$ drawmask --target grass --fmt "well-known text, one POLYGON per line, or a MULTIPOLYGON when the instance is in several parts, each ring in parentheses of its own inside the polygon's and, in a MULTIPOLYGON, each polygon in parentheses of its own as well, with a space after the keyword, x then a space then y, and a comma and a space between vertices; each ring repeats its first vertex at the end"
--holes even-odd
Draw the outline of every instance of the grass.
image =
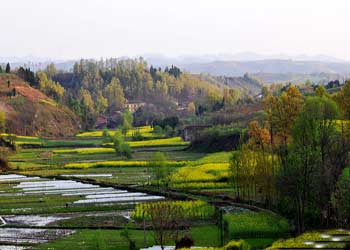
POLYGON ((270 213, 260 212, 240 212, 242 213, 228 214, 224 215, 224 219, 230 236, 230 238, 263 238, 265 237, 270 238, 274 238, 283 236, 289 232, 290 228, 289 224, 286 219, 283 218, 270 213))
MULTIPOLYGON (((21 149, 17 154, 9 157, 10 162, 16 171, 25 174, 49 176, 68 174, 104 173, 113 174, 112 178, 102 177, 88 177, 100 183, 127 185, 144 184, 149 180, 148 163, 154 152, 160 151, 166 153, 168 159, 167 163, 173 167, 174 175, 178 179, 172 184, 172 188, 187 189, 196 189, 204 192, 208 190, 219 191, 229 188, 226 180, 228 176, 228 163, 232 152, 223 152, 205 155, 201 153, 186 151, 187 142, 183 142, 180 137, 161 139, 153 139, 142 141, 128 141, 133 148, 133 160, 125 160, 115 154, 113 148, 101 148, 102 140, 98 135, 103 131, 95 131, 82 134, 73 139, 61 140, 47 140, 36 137, 18 137, 18 141, 29 142, 40 142, 44 148, 21 149)), ((48 214, 78 212, 113 211, 134 209, 132 205, 124 206, 115 204, 106 206, 98 205, 73 205, 74 200, 79 198, 63 197, 56 195, 49 195, 40 200, 40 196, 24 196, 2 197, 0 205, 0 214, 48 214), (68 208, 64 207, 66 203, 72 204, 68 208)), ((128 249, 127 243, 120 235, 120 230, 112 229, 108 230, 77 230, 77 233, 59 240, 38 246, 37 249, 128 249)), ((118 216, 110 216, 88 217, 82 216, 58 222, 58 226, 67 228, 91 226, 111 227, 116 226, 121 226, 125 223, 124 219, 118 216)), ((205 225, 192 227, 189 233, 194 239, 197 246, 218 246, 220 237, 216 226, 211 224, 206 220, 199 220, 205 225)), ((272 242, 275 235, 262 238, 256 234, 244 240, 255 246, 267 246, 272 242)), ((136 240, 137 248, 143 247, 143 232, 139 230, 131 230, 132 237, 136 240)), ((147 246, 154 245, 151 231, 147 231, 147 246)), ((0 190, 8 192, 13 189, 6 183, 2 185, 0 182, 0 190)), ((244 226, 239 227, 234 224, 234 228, 241 230, 253 224, 248 224, 248 215, 244 226)), ((154 135, 148 128, 141 128, 143 135, 154 135)), ((228 237, 239 240, 237 231, 228 237)), ((266 229, 269 225, 270 229, 274 227, 265 222, 266 229)), ((232 220, 237 223, 236 219, 232 220)))
POLYGON ((85 228, 94 227, 120 227, 128 223, 129 221, 124 217, 120 215, 108 215, 103 216, 81 216, 64 220, 59 221, 57 222, 58 226, 60 226, 66 228, 87 227, 85 228))
MULTIPOLYGON (((121 230, 78 230, 75 234, 49 243, 43 244, 33 249, 47 250, 45 249, 56 250, 72 250, 70 249, 79 250, 122 250, 129 249, 128 243, 124 238, 120 236, 121 230)), ((209 226, 200 226, 191 228, 188 234, 193 238, 197 246, 219 246, 219 236, 217 227, 213 225, 209 226)), ((136 249, 144 248, 144 234, 142 230, 129 230, 131 237, 136 243, 136 249)), ((151 246, 155 244, 153 237, 153 233, 150 231, 146 231, 146 246, 151 246)), ((173 245, 175 242, 169 242, 167 243, 173 245)))

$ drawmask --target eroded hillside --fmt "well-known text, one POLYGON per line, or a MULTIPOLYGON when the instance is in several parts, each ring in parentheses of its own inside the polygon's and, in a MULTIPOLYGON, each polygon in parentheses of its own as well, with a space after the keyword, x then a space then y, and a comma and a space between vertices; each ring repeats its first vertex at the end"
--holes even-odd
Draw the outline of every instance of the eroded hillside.
POLYGON ((4 111, 6 115, 7 132, 22 135, 36 135, 44 137, 64 137, 71 136, 78 132, 80 124, 79 119, 67 108, 58 104, 38 90, 31 87, 17 76, 10 74, 0 74, 0 110, 4 111))

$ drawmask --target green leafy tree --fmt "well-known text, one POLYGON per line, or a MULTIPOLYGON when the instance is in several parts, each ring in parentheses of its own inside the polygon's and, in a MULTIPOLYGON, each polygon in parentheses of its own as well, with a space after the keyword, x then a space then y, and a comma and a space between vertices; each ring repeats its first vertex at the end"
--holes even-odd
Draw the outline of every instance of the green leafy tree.
POLYGON ((38 72, 37 75, 38 80, 39 84, 39 89, 45 93, 47 95, 53 98, 57 101, 61 101, 63 97, 65 90, 59 83, 48 79, 46 73, 42 72, 38 72))
POLYGON ((159 125, 155 125, 157 126, 154 126, 153 131, 154 134, 159 135, 163 135, 163 131, 162 127, 159 126, 159 125))
POLYGON ((334 194, 332 198, 333 202, 333 205, 337 210, 339 214, 339 217, 342 222, 342 226, 346 226, 350 220, 350 191, 349 193, 350 187, 350 178, 349 180, 350 173, 350 169, 346 168, 343 172, 342 176, 340 176, 340 177, 337 184, 337 190, 334 194))
POLYGON ((126 98, 125 98, 123 89, 118 78, 114 77, 113 77, 109 84, 104 88, 104 96, 107 98, 108 102, 108 108, 110 112, 123 109, 126 102, 126 98))
POLYGON ((323 84, 321 85, 319 85, 316 90, 315 92, 317 96, 322 97, 330 97, 330 96, 327 90, 324 86, 323 84))
POLYGON ((335 143, 334 138, 336 131, 336 125, 335 121, 338 116, 338 112, 336 104, 330 99, 323 97, 313 97, 307 99, 302 111, 297 118, 292 132, 293 141, 288 153, 287 158, 281 169, 278 188, 284 197, 288 197, 291 200, 296 212, 296 228, 300 234, 305 230, 305 223, 306 211, 316 211, 315 205, 322 211, 329 212, 329 200, 334 190, 334 177, 333 173, 337 172, 337 166, 332 165, 332 154, 330 154, 330 145, 335 143))
POLYGON ((123 121, 122 126, 121 128, 124 135, 126 136, 127 132, 131 129, 132 129, 133 125, 133 117, 132 113, 128 111, 124 111, 122 114, 122 119, 123 121))
POLYGON ((55 77, 56 76, 58 72, 57 71, 55 64, 51 63, 48 65, 47 66, 44 71, 46 74, 48 78, 52 80, 54 76, 55 77))
POLYGON ((149 164, 149 168, 151 171, 154 178, 159 188, 162 184, 163 185, 167 186, 168 182, 167 176, 168 177, 169 177, 170 171, 170 169, 167 163, 167 159, 164 153, 160 152, 155 152, 150 160, 149 164))
POLYGON ((121 156, 123 156, 129 159, 132 158, 132 154, 130 146, 124 141, 124 137, 121 131, 118 128, 115 133, 113 138, 114 148, 117 154, 121 156))

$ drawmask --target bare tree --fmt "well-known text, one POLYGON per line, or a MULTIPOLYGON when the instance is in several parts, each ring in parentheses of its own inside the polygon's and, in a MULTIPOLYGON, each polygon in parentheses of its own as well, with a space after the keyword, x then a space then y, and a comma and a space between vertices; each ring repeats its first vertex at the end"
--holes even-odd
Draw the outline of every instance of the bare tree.
POLYGON ((148 205, 145 212, 146 215, 150 221, 154 234, 154 238, 156 243, 160 245, 163 250, 165 245, 169 240, 174 240, 174 241, 178 240, 182 230, 188 228, 186 221, 184 212, 183 208, 179 206, 175 206, 168 202, 156 202, 148 205))

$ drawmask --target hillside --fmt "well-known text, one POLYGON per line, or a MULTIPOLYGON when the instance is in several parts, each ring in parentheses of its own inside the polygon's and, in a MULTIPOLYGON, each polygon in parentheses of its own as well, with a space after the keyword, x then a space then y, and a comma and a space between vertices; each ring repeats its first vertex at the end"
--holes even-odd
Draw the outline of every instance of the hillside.
POLYGON ((0 74, 0 110, 4 111, 6 115, 6 126, 8 130, 7 132, 22 135, 36 135, 44 137, 60 137, 71 136, 78 132, 79 128, 79 120, 67 107, 62 107, 41 92, 31 87, 17 76, 10 74, 0 74), (10 81, 10 85, 8 85, 8 81, 10 81))
POLYGON ((287 73, 305 74, 322 73, 348 75, 350 72, 350 64, 346 62, 345 63, 333 62, 300 61, 288 60, 257 60, 255 61, 215 61, 207 63, 196 63, 185 65, 184 68, 193 73, 207 73, 218 76, 222 75, 229 76, 241 76, 247 72, 251 74, 256 73, 288 74, 287 73))
POLYGON ((254 77, 248 74, 244 74, 244 76, 240 77, 215 76, 214 76, 207 74, 199 74, 200 78, 207 81, 217 85, 225 87, 236 88, 243 92, 245 92, 250 95, 256 95, 260 93, 263 85, 261 81, 260 82, 258 77, 254 77))

